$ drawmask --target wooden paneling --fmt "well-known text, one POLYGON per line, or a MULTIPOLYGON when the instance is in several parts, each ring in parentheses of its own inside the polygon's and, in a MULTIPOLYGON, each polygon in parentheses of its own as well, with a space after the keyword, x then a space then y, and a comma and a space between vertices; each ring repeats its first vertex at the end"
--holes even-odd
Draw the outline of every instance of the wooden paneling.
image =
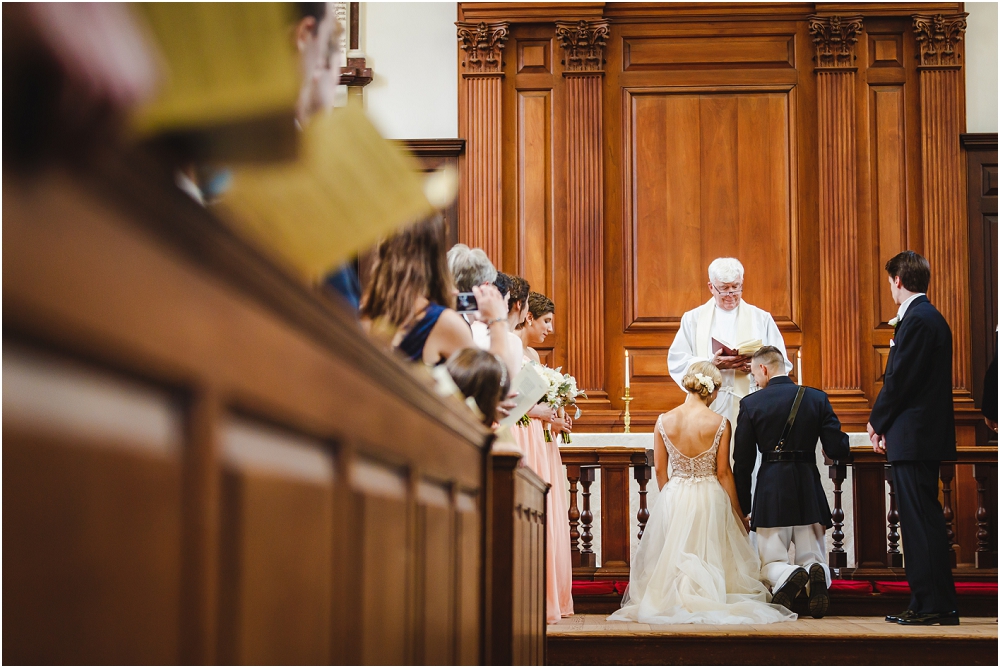
POLYGON ((545 665, 545 607, 546 523, 552 520, 544 514, 549 485, 527 468, 518 466, 520 455, 515 452, 495 452, 492 457, 492 542, 494 546, 492 581, 493 601, 491 631, 491 648, 489 665, 545 665))
POLYGON ((438 399, 403 364, 378 350, 358 332, 353 316, 275 267, 173 187, 161 187, 160 173, 137 157, 105 157, 80 172, 42 169, 29 180, 4 172, 5 243, 11 254, 4 268, 4 536, 7 540, 4 602, 12 611, 4 625, 5 661, 15 663, 297 663, 481 663, 484 586, 481 560, 487 433, 460 404, 438 399), (24 363, 8 356, 24 349, 24 363))
POLYGON ((518 273, 528 281, 534 291, 545 293, 550 292, 552 287, 551 244, 551 178, 551 90, 533 91, 518 91, 518 191, 519 249, 518 273))
MULTIPOLYGON (((904 86, 870 86, 871 132, 873 147, 872 171, 873 179, 873 224, 877 232, 877 267, 882 268, 889 259, 907 247, 907 191, 906 176, 904 86)), ((898 307, 894 302, 884 280, 874 282, 875 293, 872 298, 877 306, 875 317, 879 326, 885 325, 896 315, 898 307)))
POLYGON ((624 42, 625 71, 699 67, 706 68, 761 67, 794 67, 794 38, 787 35, 734 36, 722 41, 712 34, 694 37, 644 37, 626 38, 624 42))
POLYGON ((628 163, 635 165, 629 189, 634 205, 631 217, 632 234, 629 283, 632 294, 627 303, 627 329, 661 328, 678 323, 684 312, 706 300, 707 266, 714 258, 727 255, 741 258, 747 271, 746 300, 771 312, 777 321, 792 322, 792 263, 789 251, 793 243, 791 198, 793 147, 789 132, 790 95, 785 92, 745 92, 665 93, 646 91, 629 93, 631 127, 627 128, 628 163))
MULTIPOLYGON (((551 208, 547 261, 557 313, 550 360, 580 378, 598 377, 577 429, 608 431, 622 428, 623 349, 635 351, 632 429, 647 430, 656 416, 684 398, 654 354, 669 347, 683 313, 708 300, 706 268, 712 258, 738 256, 747 269, 745 300, 772 313, 790 351, 802 352, 804 382, 830 389, 835 409, 848 430, 862 430, 880 386, 879 354, 892 338, 886 323, 897 311, 885 287, 884 261, 908 247, 929 257, 934 275, 930 296, 952 323, 959 357, 969 357, 970 311, 966 243, 943 245, 962 233, 964 187, 956 134, 961 131, 963 90, 961 26, 947 36, 919 13, 942 14, 948 26, 961 19, 958 3, 821 5, 612 3, 603 6, 553 3, 459 4, 459 22, 510 23, 510 56, 503 68, 503 266, 531 270, 514 249, 527 242, 517 210, 518 189, 535 170, 517 151, 520 96, 545 93, 549 102, 551 149, 547 178, 551 208), (601 89, 601 109, 585 105, 576 80, 586 63, 601 89), (576 138, 599 117, 602 152, 578 152, 576 138), (585 212, 599 198, 604 204, 599 226, 585 212), (595 193, 589 178, 603 172, 602 187, 595 193), (606 23, 607 33, 591 32, 606 23)), ((972 362, 956 363, 958 438, 971 443, 975 420, 968 392, 972 362)))

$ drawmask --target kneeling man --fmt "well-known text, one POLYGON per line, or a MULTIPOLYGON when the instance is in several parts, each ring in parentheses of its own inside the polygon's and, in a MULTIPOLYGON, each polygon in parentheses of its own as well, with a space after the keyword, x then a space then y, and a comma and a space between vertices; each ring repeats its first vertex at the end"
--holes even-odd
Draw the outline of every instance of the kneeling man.
POLYGON ((830 572, 825 559, 825 532, 832 526, 831 513, 816 464, 816 445, 818 440, 830 459, 845 459, 850 453, 848 436, 844 433, 825 393, 817 389, 797 386, 787 375, 784 356, 776 347, 764 346, 751 359, 751 372, 761 390, 742 398, 735 436, 734 455, 734 473, 739 501, 745 514, 749 510, 751 529, 756 531, 762 578, 772 587, 773 602, 789 609, 800 590, 808 584, 810 614, 818 619, 826 613, 829 605, 830 572), (751 504, 751 477, 758 449, 762 457, 751 504), (790 563, 788 553, 789 543, 795 543, 795 564, 790 563))

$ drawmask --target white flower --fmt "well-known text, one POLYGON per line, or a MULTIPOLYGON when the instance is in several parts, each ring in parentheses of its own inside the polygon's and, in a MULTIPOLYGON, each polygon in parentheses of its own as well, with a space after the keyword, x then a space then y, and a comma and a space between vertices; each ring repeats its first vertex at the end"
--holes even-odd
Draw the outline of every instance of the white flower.
POLYGON ((700 373, 696 373, 695 376, 696 380, 710 393, 714 391, 715 387, 715 383, 713 379, 700 373))
POLYGON ((888 325, 894 328, 898 325, 899 320, 898 316, 892 318, 888 321, 888 325))

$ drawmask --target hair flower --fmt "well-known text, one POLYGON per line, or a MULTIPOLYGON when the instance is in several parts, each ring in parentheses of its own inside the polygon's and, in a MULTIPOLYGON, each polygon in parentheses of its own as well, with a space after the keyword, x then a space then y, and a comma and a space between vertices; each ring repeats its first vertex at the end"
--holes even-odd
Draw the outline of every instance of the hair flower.
POLYGON ((705 375, 700 373, 696 373, 695 376, 696 380, 710 393, 715 390, 715 383, 713 379, 705 375))

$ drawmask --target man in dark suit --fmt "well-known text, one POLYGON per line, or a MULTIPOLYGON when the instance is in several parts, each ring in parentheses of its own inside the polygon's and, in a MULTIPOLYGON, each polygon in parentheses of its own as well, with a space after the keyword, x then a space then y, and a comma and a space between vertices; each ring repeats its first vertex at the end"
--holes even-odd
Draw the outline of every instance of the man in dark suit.
POLYGON ((952 396, 952 334, 947 322, 925 296, 930 281, 930 269, 927 260, 913 251, 905 251, 888 260, 886 267, 893 301, 899 305, 898 316, 890 322, 895 329, 884 376, 884 384, 870 415, 868 431, 875 452, 886 455, 892 466, 893 483, 899 510, 906 573, 911 592, 910 608, 903 613, 886 617, 887 621, 920 625, 940 624, 957 625, 959 621, 944 516, 937 498, 940 461, 957 457, 952 396))
POLYGON ((743 398, 740 404, 734 447, 734 473, 739 500, 744 513, 749 514, 751 529, 757 533, 757 547, 762 563, 761 576, 772 587, 772 602, 789 608, 801 589, 808 585, 810 615, 822 618, 829 606, 828 588, 831 582, 825 551, 825 532, 832 526, 831 513, 816 464, 816 445, 818 440, 831 460, 849 457, 849 441, 824 392, 813 388, 800 388, 785 374, 785 359, 777 348, 766 346, 756 352, 751 361, 751 371, 760 390, 743 398), (751 479, 758 448, 762 454, 751 505, 751 479), (795 564, 789 563, 789 543, 795 543, 795 564), (801 389, 791 428, 785 429, 801 389))

